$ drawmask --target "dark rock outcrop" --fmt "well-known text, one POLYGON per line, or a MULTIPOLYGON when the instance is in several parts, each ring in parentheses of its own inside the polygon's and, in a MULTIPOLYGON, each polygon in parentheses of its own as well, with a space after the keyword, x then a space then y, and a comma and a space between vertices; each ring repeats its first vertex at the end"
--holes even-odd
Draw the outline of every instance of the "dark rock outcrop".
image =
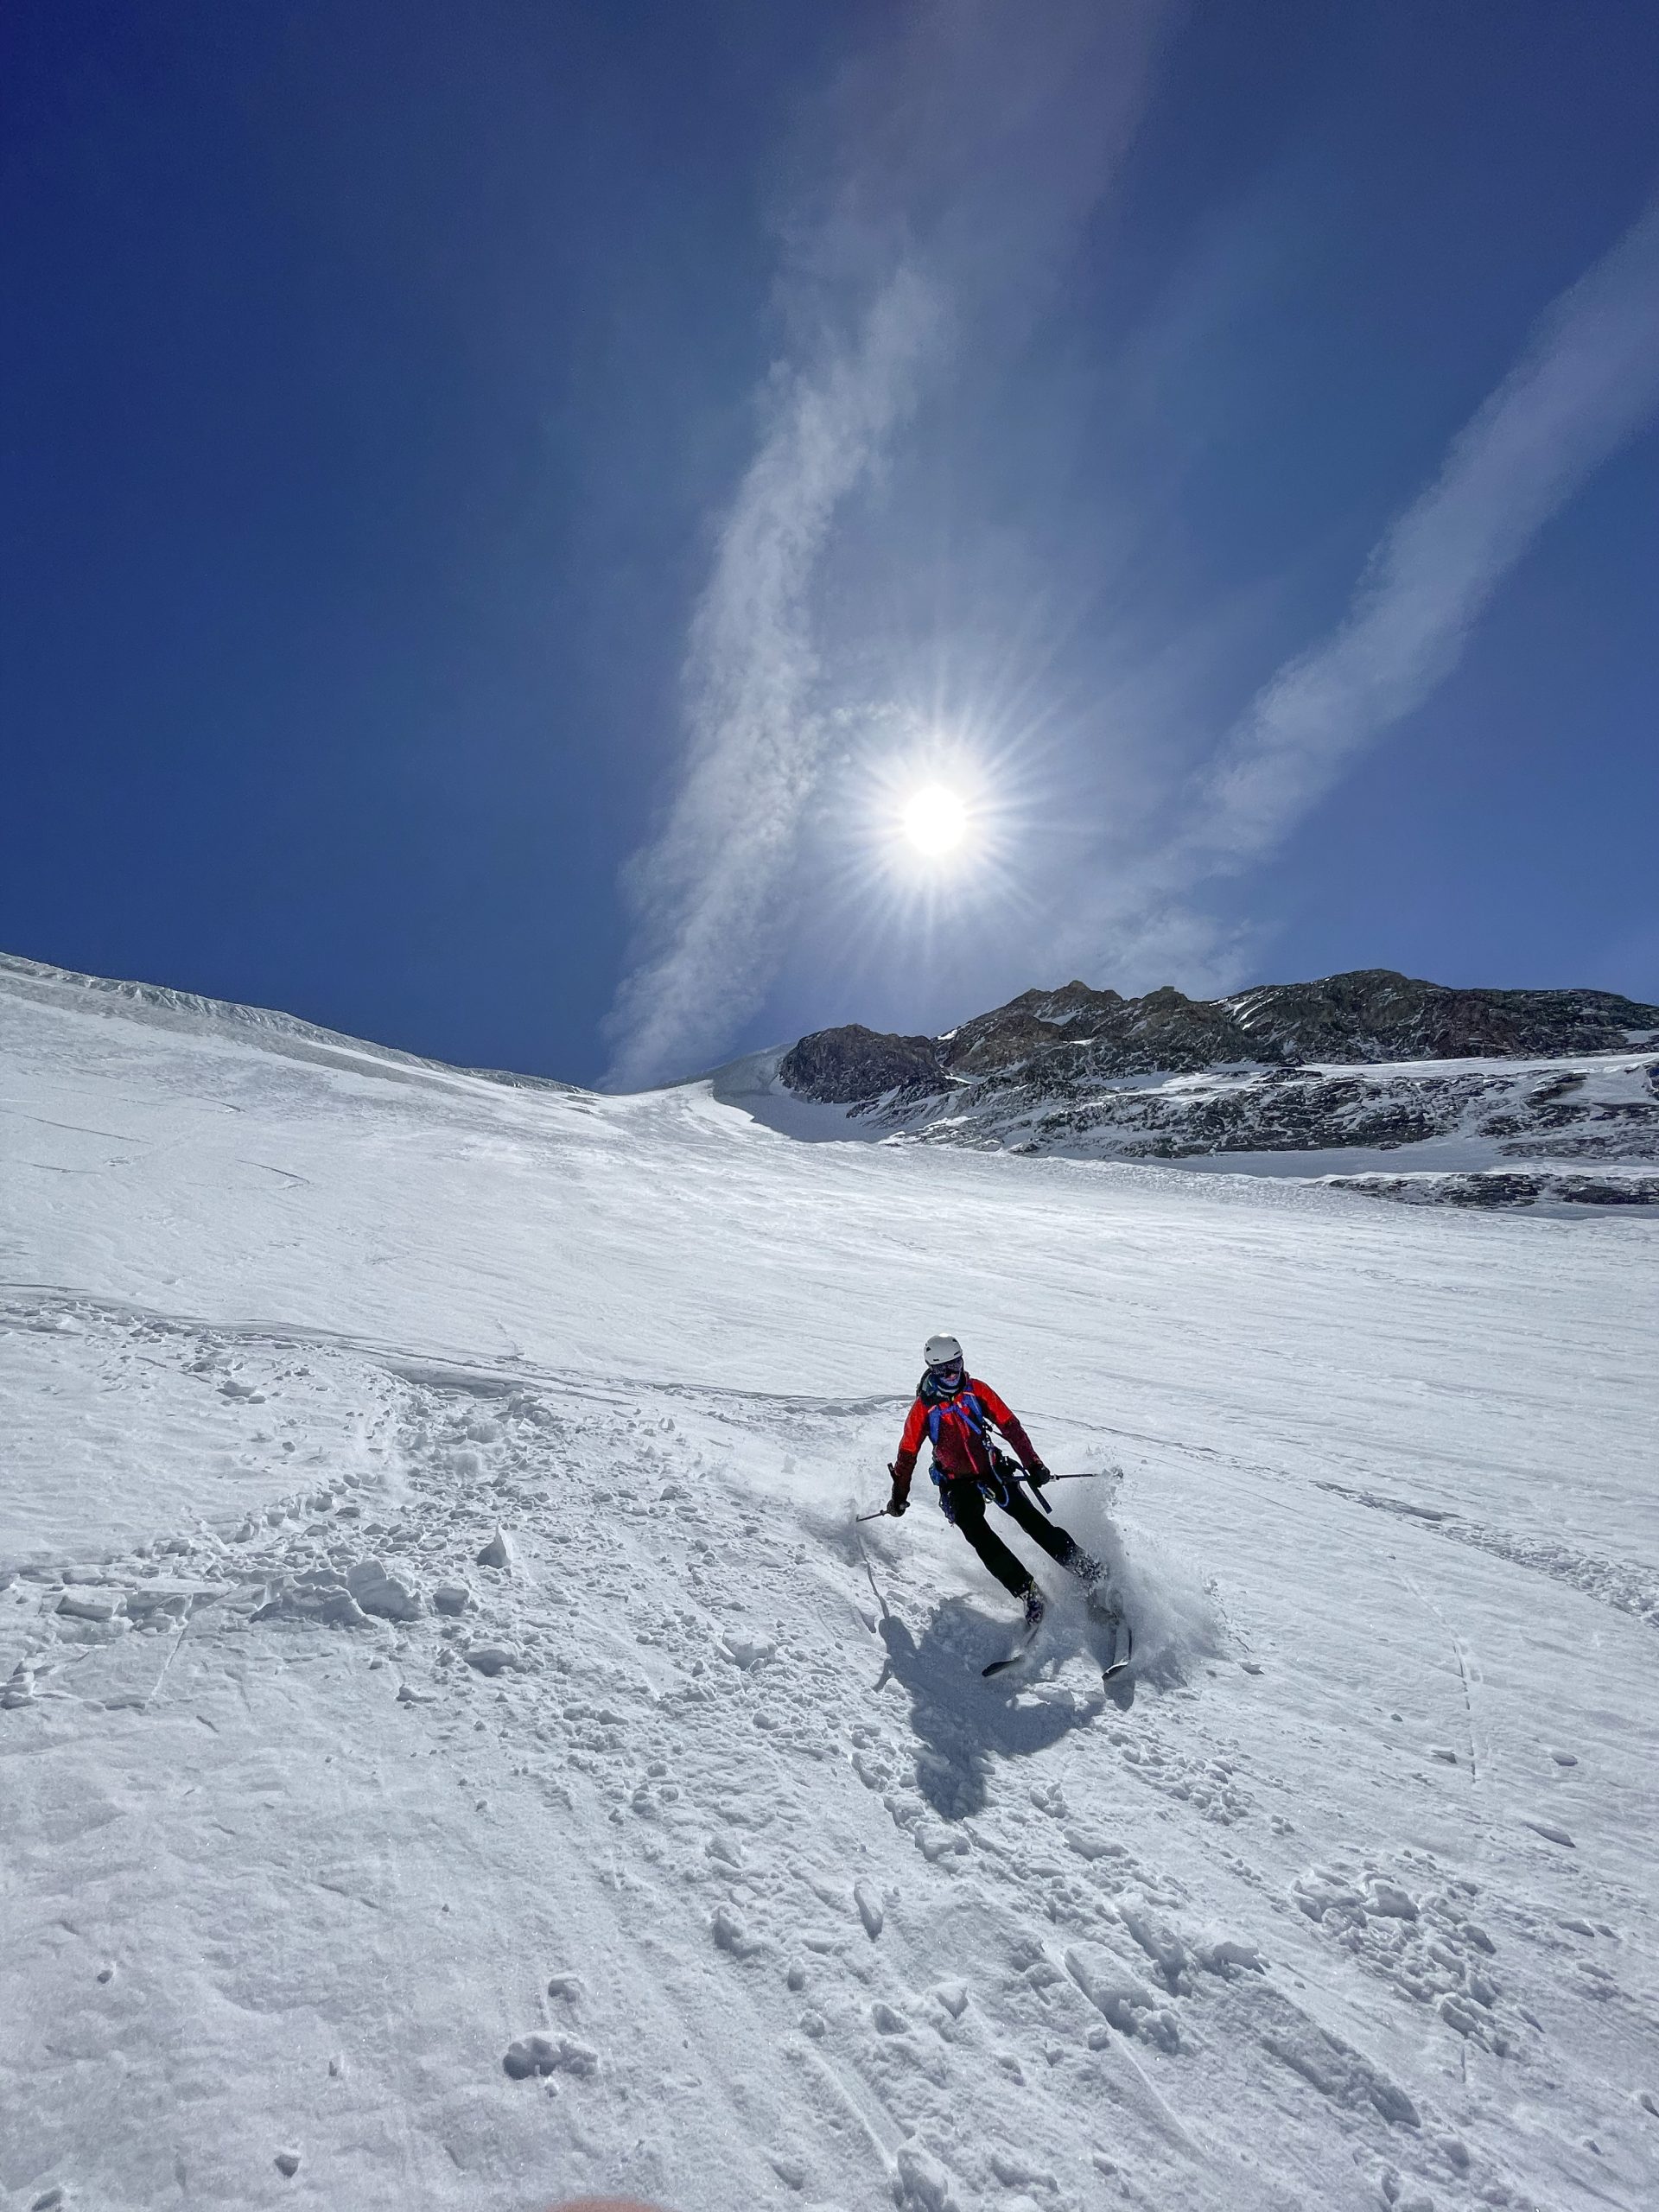
POLYGON ((876 1033, 857 1024, 804 1037, 785 1056, 779 1072, 787 1087, 798 1096, 827 1103, 854 1104, 873 1100, 894 1090, 930 1087, 938 1071, 936 1039, 926 1037, 907 1037, 876 1033))
POLYGON ((1279 1056, 1305 1060, 1371 1062, 1467 1058, 1545 1058, 1618 1050, 1635 1044, 1659 1044, 1659 1007, 1634 1002, 1616 994, 1586 989, 1516 990, 1450 988, 1383 970, 1364 970, 1303 984, 1265 988, 1224 1001, 1248 1038, 1272 1043, 1279 1056))
POLYGON ((1542 1203, 1603 1206, 1659 1206, 1659 1176, 1630 1176, 1615 1179, 1534 1172, 1478 1171, 1470 1173, 1402 1176, 1372 1175, 1334 1176, 1321 1179, 1326 1186, 1415 1205, 1446 1205, 1468 1209, 1496 1210, 1532 1206, 1542 1203))
POLYGON ((1455 990, 1375 969, 1198 1002, 1169 988, 1132 999, 1079 983, 1024 995, 939 1038, 886 1036, 856 1026, 805 1037, 781 1061, 781 1080, 796 1095, 845 1107, 874 1130, 976 1148, 1139 1161, 1320 1154, 1309 1172, 1330 1177, 1334 1155, 1349 1154, 1360 1172, 1340 1179, 1369 1194, 1471 1206, 1533 1204, 1547 1195, 1581 1205, 1649 1204, 1652 1184, 1634 1174, 1569 1175, 1555 1162, 1598 1162, 1629 1169, 1659 1160, 1659 1009, 1604 992, 1455 990), (1379 1175, 1362 1154, 1411 1153, 1408 1177, 1379 1175), (1452 1171, 1447 1145, 1464 1156, 1452 1171))
POLYGON ((877 1034, 857 1024, 803 1038, 781 1063, 782 1079, 797 1096, 840 1104, 869 1104, 894 1091, 917 1100, 995 1077, 1016 1077, 1033 1091, 1053 1092, 1115 1077, 1249 1066, 1291 1067, 1307 1062, 1366 1064, 1471 1058, 1539 1058, 1659 1044, 1659 1008, 1598 990, 1454 989, 1382 970, 1363 970, 1305 983, 1266 987, 1213 1001, 1192 1001, 1169 986, 1133 999, 1075 982, 1054 991, 1032 990, 938 1039, 877 1034))

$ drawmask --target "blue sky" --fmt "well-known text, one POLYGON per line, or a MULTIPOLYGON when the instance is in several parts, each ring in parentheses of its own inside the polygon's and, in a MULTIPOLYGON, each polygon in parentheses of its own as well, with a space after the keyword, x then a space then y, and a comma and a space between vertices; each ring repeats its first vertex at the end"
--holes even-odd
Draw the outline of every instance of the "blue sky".
POLYGON ((333 0, 313 5, 16 3, 0 17, 0 946, 41 958, 270 1005, 447 1058, 632 1084, 841 1020, 936 1028, 1037 982, 1217 989, 1376 964, 1466 983, 1595 983, 1659 1000, 1655 582, 1659 579, 1659 10, 1612 0, 1173 8, 1151 0, 907 6, 333 0), (926 785, 965 805, 967 838, 946 861, 907 848, 898 814, 926 785))

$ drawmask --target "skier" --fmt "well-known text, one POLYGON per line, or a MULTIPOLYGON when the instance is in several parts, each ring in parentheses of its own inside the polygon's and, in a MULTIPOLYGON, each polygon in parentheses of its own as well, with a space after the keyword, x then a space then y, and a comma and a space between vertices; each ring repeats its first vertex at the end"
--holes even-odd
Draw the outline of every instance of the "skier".
POLYGON ((1044 1602, 1030 1573, 987 1523, 986 1501, 993 1502, 1054 1560, 1077 1574, 1092 1593, 1104 1573, 1103 1565, 1023 1497, 1013 1462, 996 1448, 987 1431, 991 1423, 1014 1450, 1033 1491, 1052 1479, 1019 1421, 988 1384, 967 1374, 960 1344, 953 1336, 930 1337, 924 1350, 926 1369, 905 1425, 898 1455, 890 1468, 893 1491, 886 1511, 897 1517, 907 1510, 912 1477, 925 1435, 933 1446, 931 1473, 946 1517, 963 1533, 991 1573, 1024 1605, 1027 1635, 1034 1634, 1043 1618, 1044 1602))

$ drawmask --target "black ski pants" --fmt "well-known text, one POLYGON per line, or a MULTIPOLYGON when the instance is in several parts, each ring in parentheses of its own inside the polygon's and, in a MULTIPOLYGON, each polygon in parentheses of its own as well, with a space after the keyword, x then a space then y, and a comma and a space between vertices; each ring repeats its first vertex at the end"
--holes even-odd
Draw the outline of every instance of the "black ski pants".
MULTIPOLYGON (((986 1567, 1010 1593, 1023 1601, 1034 1585, 1029 1571, 988 1525, 986 1515, 987 1501, 976 1481, 959 1478, 942 1485, 942 1499, 948 1515, 969 1541, 986 1567)), ((1024 1486, 1009 1482, 1002 1510, 1054 1560, 1087 1578, 1090 1568, 1098 1572, 1094 1560, 1027 1495, 1024 1486)))

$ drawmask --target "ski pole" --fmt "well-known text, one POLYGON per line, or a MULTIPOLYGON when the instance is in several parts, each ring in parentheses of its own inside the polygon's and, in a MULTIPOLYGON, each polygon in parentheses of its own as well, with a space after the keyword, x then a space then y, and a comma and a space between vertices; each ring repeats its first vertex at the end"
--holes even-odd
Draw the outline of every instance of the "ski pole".
MULTIPOLYGON (((886 1517, 889 1508, 884 1507, 868 1513, 855 1515, 855 1523, 865 1522, 879 1517, 886 1517)), ((887 1471, 891 1478, 894 1475, 893 1463, 888 1463, 887 1471)))
POLYGON ((1041 1494, 1041 1488, 1032 1482, 1028 1474, 1010 1457, 1003 1452, 993 1451, 994 1478, 1010 1487, 1017 1483, 1026 1484, 1030 1490, 1033 1499, 1046 1516, 1052 1517, 1052 1510, 1041 1494))
MULTIPOLYGON (((1046 1515, 1052 1518, 1052 1509, 1048 1503, 1043 1493, 1048 1484, 1039 1486, 1031 1481, 1029 1476, 1022 1474, 1018 1479, 1025 1482, 1030 1489, 1033 1498, 1046 1515)), ((1048 1479, 1049 1484, 1066 1480, 1097 1478, 1099 1471, 1085 1471, 1079 1472, 1058 1476, 1051 1475, 1048 1479)))

